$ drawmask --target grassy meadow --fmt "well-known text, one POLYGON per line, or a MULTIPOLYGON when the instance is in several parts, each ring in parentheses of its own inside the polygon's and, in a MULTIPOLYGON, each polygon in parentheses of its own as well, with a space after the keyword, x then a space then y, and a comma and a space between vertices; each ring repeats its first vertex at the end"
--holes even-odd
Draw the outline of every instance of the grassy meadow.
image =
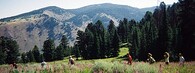
POLYGON ((47 65, 43 68, 42 68, 40 63, 29 63, 25 64, 19 63, 17 69, 15 69, 9 65, 0 65, 0 73, 195 73, 195 61, 193 62, 186 62, 184 67, 178 66, 178 63, 176 62, 171 62, 170 65, 165 65, 164 62, 158 62, 153 64, 149 64, 144 62, 133 62, 133 64, 128 66, 127 61, 126 61, 118 57, 125 56, 128 51, 128 49, 126 48, 120 48, 121 52, 118 54, 121 54, 117 57, 104 59, 84 60, 79 60, 74 62, 77 64, 71 66, 69 65, 68 64, 68 59, 67 57, 63 60, 51 62, 47 62, 47 65))

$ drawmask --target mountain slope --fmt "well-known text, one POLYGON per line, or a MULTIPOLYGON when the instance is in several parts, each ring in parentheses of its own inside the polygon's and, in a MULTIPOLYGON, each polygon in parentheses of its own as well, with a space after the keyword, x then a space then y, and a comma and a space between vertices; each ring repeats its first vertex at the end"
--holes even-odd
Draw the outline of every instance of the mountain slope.
POLYGON ((36 10, 26 13, 17 16, 6 18, 0 20, 0 36, 12 37, 13 39, 17 41, 22 52, 23 51, 27 51, 31 49, 36 45, 41 49, 42 49, 43 43, 46 39, 50 38, 55 40, 56 46, 58 45, 62 35, 66 35, 69 40, 70 45, 73 45, 74 42, 77 35, 76 35, 78 30, 84 30, 88 23, 92 22, 96 22, 97 20, 101 20, 104 24, 105 27, 107 27, 109 21, 112 20, 115 22, 115 25, 118 25, 118 21, 124 18, 139 20, 144 16, 146 8, 145 10, 122 5, 118 5, 105 3, 106 4, 99 4, 87 6, 81 8, 75 9, 64 9, 54 6, 52 6, 36 10))

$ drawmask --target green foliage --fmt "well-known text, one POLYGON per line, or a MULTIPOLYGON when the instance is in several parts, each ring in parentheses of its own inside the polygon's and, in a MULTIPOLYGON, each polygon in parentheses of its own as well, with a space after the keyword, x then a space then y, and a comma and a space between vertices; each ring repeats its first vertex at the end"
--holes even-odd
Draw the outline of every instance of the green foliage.
POLYGON ((2 50, 4 49, 2 48, 0 48, 0 65, 3 64, 5 64, 6 56, 6 52, 2 50))
POLYGON ((120 51, 119 48, 120 39, 117 33, 117 31, 115 31, 112 41, 113 48, 112 55, 114 57, 118 56, 120 51))
POLYGON ((68 40, 66 36, 67 35, 63 35, 61 39, 60 45, 59 46, 64 50, 62 50, 64 53, 63 57, 64 56, 69 56, 70 55, 70 51, 68 49, 68 40))
POLYGON ((55 50, 55 59, 58 60, 63 60, 64 58, 64 50, 62 45, 59 45, 55 50))
POLYGON ((195 1, 193 0, 179 0, 179 12, 178 14, 180 23, 179 21, 179 28, 180 30, 179 35, 180 35, 182 36, 178 39, 180 40, 179 42, 180 44, 178 45, 181 45, 179 49, 180 49, 179 52, 181 52, 185 55, 183 56, 186 56, 186 60, 194 60, 195 58, 195 56, 191 56, 194 55, 195 48, 194 43, 195 45, 195 33, 194 26, 195 20, 194 22, 195 16, 195 9, 194 11, 195 7, 194 9, 195 5, 195 1))
POLYGON ((114 57, 118 56, 119 50, 119 44, 120 40, 118 35, 116 27, 114 26, 114 22, 112 21, 110 21, 110 25, 107 27, 109 28, 108 31, 110 32, 107 32, 107 31, 104 27, 101 21, 99 19, 95 24, 91 23, 90 22, 85 30, 85 32, 81 31, 78 31, 77 34, 78 35, 77 40, 75 44, 76 45, 78 46, 79 52, 82 58, 85 59, 96 59, 101 58, 114 57))
POLYGON ((92 72, 99 72, 97 73, 101 72, 105 72, 109 73, 112 72, 112 69, 111 69, 113 65, 112 63, 105 62, 101 61, 97 61, 96 63, 95 61, 95 64, 92 68, 92 72))
POLYGON ((42 49, 43 53, 43 54, 45 61, 53 61, 55 58, 54 54, 55 56, 55 47, 54 40, 49 39, 45 41, 43 47, 43 51, 42 49))
POLYGON ((0 39, 0 58, 1 56, 0 60, 0 64, 5 64, 6 63, 10 64, 14 62, 17 62, 18 61, 19 51, 19 47, 16 41, 15 41, 10 38, 6 38, 8 37, 1 36, 0 39))
POLYGON ((135 71, 143 73, 158 73, 158 71, 159 71, 157 67, 153 66, 149 65, 151 64, 146 63, 142 63, 144 62, 136 64, 134 68, 135 70, 135 71))
POLYGON ((35 45, 32 51, 34 57, 36 62, 41 62, 41 58, 39 50, 39 48, 35 45))
POLYGON ((35 62, 34 54, 33 54, 31 50, 28 52, 27 51, 27 56, 29 60, 29 62, 35 62))
POLYGON ((77 61, 80 56, 79 48, 77 44, 75 44, 73 48, 73 54, 75 55, 76 59, 77 61))
POLYGON ((29 61, 28 57, 27 57, 26 53, 23 52, 21 55, 22 62, 24 63, 28 63, 29 61))

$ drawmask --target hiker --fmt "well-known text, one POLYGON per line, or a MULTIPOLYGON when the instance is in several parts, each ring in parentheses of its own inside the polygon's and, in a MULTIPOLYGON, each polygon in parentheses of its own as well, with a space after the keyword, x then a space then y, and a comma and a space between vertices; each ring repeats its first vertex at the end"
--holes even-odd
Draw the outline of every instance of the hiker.
POLYGON ((45 67, 47 63, 44 61, 42 62, 41 63, 41 67, 44 68, 45 67))
POLYGON ((149 64, 152 64, 156 62, 154 58, 153 58, 151 53, 148 53, 148 57, 147 62, 149 62, 149 64))
POLYGON ((128 60, 128 64, 132 65, 132 58, 130 54, 128 53, 127 52, 128 60))
POLYGON ((71 57, 73 56, 69 56, 69 63, 70 65, 74 65, 75 63, 73 58, 71 57))
POLYGON ((16 69, 17 69, 17 65, 14 61, 12 64, 12 66, 16 69))
POLYGON ((180 52, 179 55, 179 66, 184 66, 184 62, 185 60, 182 54, 180 52))
POLYGON ((165 60, 165 64, 168 65, 169 65, 169 53, 167 52, 164 53, 165 60))

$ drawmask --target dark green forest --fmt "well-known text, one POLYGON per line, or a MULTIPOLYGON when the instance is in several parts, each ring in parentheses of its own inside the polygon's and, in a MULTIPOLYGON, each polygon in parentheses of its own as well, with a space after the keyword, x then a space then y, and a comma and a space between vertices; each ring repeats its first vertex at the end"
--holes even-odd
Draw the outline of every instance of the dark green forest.
POLYGON ((169 52, 171 61, 176 61, 178 58, 178 53, 183 53, 184 57, 188 60, 194 60, 195 58, 194 54, 195 50, 195 32, 194 28, 195 10, 195 1, 193 0, 179 0, 179 2, 175 3, 171 6, 165 6, 167 5, 163 2, 160 3, 160 6, 156 7, 156 8, 153 13, 148 11, 143 18, 139 21, 138 22, 133 19, 129 20, 125 18, 124 19, 119 21, 119 26, 115 26, 113 21, 111 20, 107 28, 103 26, 102 22, 98 20, 95 24, 92 23, 88 24, 87 28, 83 31, 78 31, 77 36, 78 34, 77 40, 75 44, 80 52, 79 52, 81 56, 84 59, 91 59, 102 58, 113 57, 118 56, 118 55, 120 44, 125 43, 131 44, 132 45, 128 45, 130 54, 132 55, 134 59, 137 59, 141 61, 145 61, 147 57, 147 53, 152 53, 155 59, 159 61, 163 59, 163 56, 164 52, 169 52))
POLYGON ((49 61, 62 60, 67 56, 71 55, 75 55, 76 58, 81 57, 84 59, 100 59, 104 58, 115 57, 119 55, 119 49, 123 43, 129 44, 125 47, 129 47, 129 51, 135 61, 136 58, 140 61, 145 61, 147 57, 147 53, 152 53, 154 58, 158 61, 162 60, 164 52, 169 52, 171 61, 175 61, 178 60, 178 53, 182 53, 187 61, 195 60, 195 57, 193 53, 195 53, 195 25, 194 27, 195 21, 195 0, 179 0, 178 3, 174 3, 172 6, 168 6, 162 1, 159 6, 157 6, 153 13, 148 11, 146 12, 144 17, 140 21, 136 21, 133 19, 129 20, 125 18, 119 21, 119 25, 115 26, 113 21, 111 19, 108 26, 104 28, 104 24, 99 20, 95 23, 89 23, 85 30, 86 31, 78 31, 76 41, 73 47, 68 47, 68 40, 66 36, 62 36, 59 46, 55 46, 54 39, 49 39, 44 42, 43 49, 40 50, 35 44, 34 48, 32 50, 20 54, 18 45, 16 41, 12 40, 12 38, 0 37, 0 64, 9 64, 15 62, 20 62, 24 63, 33 62, 49 61))

